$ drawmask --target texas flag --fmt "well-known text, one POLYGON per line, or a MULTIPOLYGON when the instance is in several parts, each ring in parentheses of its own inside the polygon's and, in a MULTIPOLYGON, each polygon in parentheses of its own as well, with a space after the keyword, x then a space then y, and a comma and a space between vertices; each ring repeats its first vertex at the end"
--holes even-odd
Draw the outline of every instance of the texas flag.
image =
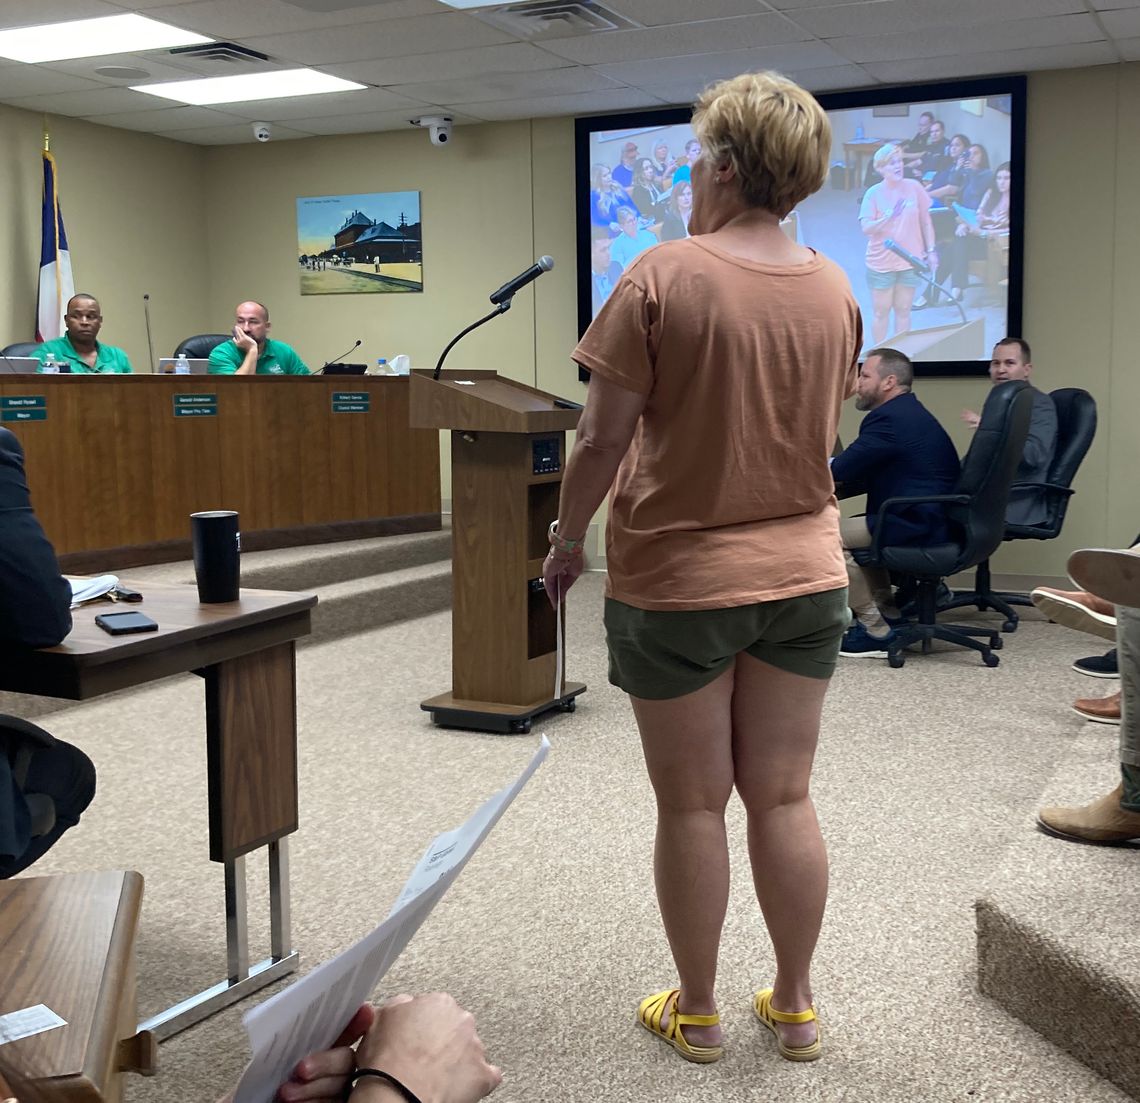
POLYGON ((39 342, 57 338, 64 333, 63 318, 68 300, 74 295, 74 283, 70 257, 60 209, 55 160, 49 152, 43 151, 43 190, 41 256, 37 305, 37 320, 36 337, 39 342))

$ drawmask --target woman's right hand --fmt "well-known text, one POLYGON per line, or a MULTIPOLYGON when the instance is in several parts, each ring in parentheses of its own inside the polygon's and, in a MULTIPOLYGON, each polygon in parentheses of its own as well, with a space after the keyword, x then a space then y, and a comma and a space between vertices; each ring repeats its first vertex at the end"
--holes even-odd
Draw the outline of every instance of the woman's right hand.
MULTIPOLYGON (((377 1068, 390 1074, 426 1103, 475 1103, 493 1091, 502 1081, 501 1069, 487 1062, 483 1044, 477 1034, 473 1017, 447 993, 416 996, 395 996, 380 1007, 373 1025, 357 1049, 357 1068, 377 1068)), ((383 1089, 386 1083, 378 1078, 364 1077, 358 1081, 352 1098, 368 1099, 375 1089, 383 1089)))

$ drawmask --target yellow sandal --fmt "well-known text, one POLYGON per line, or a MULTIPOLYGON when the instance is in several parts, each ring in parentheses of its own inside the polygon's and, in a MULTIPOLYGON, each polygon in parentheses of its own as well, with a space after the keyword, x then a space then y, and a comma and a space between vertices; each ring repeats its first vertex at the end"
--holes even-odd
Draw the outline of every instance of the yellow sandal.
POLYGON ((650 1032, 674 1048, 682 1058, 695 1063, 711 1063, 723 1057, 723 1046, 693 1046, 684 1038, 681 1028, 685 1026, 714 1026, 720 1023, 719 1014, 707 1015, 689 1015, 678 1013, 676 1004, 680 989, 669 989, 650 996, 639 1003, 637 1021, 650 1032), (669 1021, 665 1028, 661 1027, 662 1018, 669 1013, 669 1021))
POLYGON ((822 1056, 821 1032, 814 1006, 799 1012, 785 1012, 774 1009, 771 1005, 773 989, 769 988, 756 993, 753 1002, 753 1010, 759 1021, 775 1035, 779 1054, 787 1060, 804 1062, 817 1060, 822 1056), (816 1038, 812 1043, 806 1046, 795 1047, 786 1045, 781 1038, 775 1023, 798 1024, 816 1021, 816 1038))

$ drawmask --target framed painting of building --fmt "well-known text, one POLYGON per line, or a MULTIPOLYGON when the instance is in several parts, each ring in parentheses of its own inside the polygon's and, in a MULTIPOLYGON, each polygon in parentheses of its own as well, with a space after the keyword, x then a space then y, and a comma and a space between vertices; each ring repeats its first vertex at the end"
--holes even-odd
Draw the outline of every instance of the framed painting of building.
POLYGON ((297 198, 298 259, 301 295, 360 293, 421 292, 423 287, 420 193, 416 191, 297 198))

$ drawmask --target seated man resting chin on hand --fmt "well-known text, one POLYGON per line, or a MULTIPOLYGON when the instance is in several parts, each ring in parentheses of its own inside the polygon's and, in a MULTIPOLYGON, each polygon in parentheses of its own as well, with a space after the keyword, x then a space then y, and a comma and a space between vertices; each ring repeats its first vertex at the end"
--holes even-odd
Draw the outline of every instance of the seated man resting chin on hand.
POLYGON ((268 308, 256 301, 245 301, 236 308, 232 340, 222 342, 211 351, 209 358, 209 374, 263 375, 310 374, 309 370, 293 349, 285 343, 270 339, 268 335, 271 326, 268 308))

